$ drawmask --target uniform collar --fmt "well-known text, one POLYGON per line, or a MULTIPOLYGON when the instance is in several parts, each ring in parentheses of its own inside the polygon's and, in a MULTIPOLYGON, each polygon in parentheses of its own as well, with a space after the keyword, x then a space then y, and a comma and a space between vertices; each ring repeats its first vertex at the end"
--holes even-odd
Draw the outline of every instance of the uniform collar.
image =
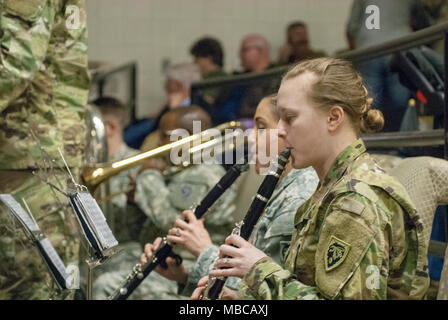
POLYGON ((351 163, 359 156, 367 150, 364 143, 361 139, 357 139, 351 144, 342 151, 336 158, 330 168, 323 183, 323 186, 327 186, 331 182, 339 180, 342 177, 350 163, 351 163))

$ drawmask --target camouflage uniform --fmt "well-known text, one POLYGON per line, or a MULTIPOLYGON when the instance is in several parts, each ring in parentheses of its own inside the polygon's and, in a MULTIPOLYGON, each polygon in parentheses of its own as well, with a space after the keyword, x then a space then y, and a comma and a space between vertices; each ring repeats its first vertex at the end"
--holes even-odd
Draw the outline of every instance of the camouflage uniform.
MULTIPOLYGON (((129 175, 136 179, 140 166, 121 172, 119 174, 111 178, 109 182, 110 190, 110 194, 121 193, 111 199, 111 213, 107 213, 113 220, 110 224, 116 238, 120 244, 130 241, 131 239, 138 240, 138 237, 133 237, 130 228, 133 229, 132 221, 132 215, 136 208, 130 208, 127 199, 127 193, 122 191, 129 190, 131 181, 129 175)), ((114 155, 110 156, 110 162, 114 162, 131 157, 139 153, 139 151, 131 148, 123 143, 114 155)))
MULTIPOLYGON (((141 245, 152 242, 158 237, 164 237, 172 227, 176 219, 181 217, 181 212, 199 203, 206 194, 219 180, 226 173, 222 166, 201 164, 191 166, 172 176, 165 177, 157 170, 145 170, 138 176, 135 197, 135 203, 146 213, 147 219, 140 235, 141 245)), ((205 226, 209 229, 214 243, 221 243, 231 231, 235 222, 234 216, 236 191, 238 179, 210 209, 205 218, 205 226)), ((177 283, 166 279, 153 271, 130 297, 130 299, 188 299, 178 294, 177 283)), ((131 270, 134 264, 139 261, 142 250, 133 249, 134 263, 127 268, 107 275, 107 279, 101 275, 94 283, 94 299, 104 299, 111 295, 131 270)), ((188 269, 193 263, 194 256, 184 250, 177 249, 176 252, 181 255, 188 269)))
MULTIPOLYGON (((318 183, 318 178, 315 171, 311 168, 300 170, 293 170, 286 176, 280 180, 266 206, 264 214, 258 223, 253 233, 253 244, 272 258, 278 263, 282 264, 284 260, 286 251, 289 247, 291 237, 293 230, 293 226, 294 216, 297 210, 313 193, 318 183)), ((190 296, 196 287, 199 280, 210 272, 219 254, 219 248, 215 245, 210 245, 201 254, 193 267, 189 273, 187 283, 181 294, 190 296)), ((240 278, 232 277, 226 280, 226 286, 238 291, 240 278)))
MULTIPOLYGON (((85 135, 84 115, 88 96, 89 80, 87 68, 87 32, 84 0, 65 1, 61 0, 0 0, 0 150, 0 178, 1 192, 13 194, 17 200, 26 199, 43 233, 50 239, 66 265, 78 262, 79 239, 72 218, 72 212, 67 205, 67 199, 54 195, 48 186, 32 174, 33 170, 44 167, 40 147, 44 149, 55 162, 55 167, 64 167, 57 148, 62 151, 75 177, 79 174, 79 169, 82 165, 85 135), (79 9, 74 29, 67 29, 65 13, 68 5, 73 5, 79 9), (38 142, 32 137, 31 132, 35 134, 38 142)), ((52 291, 53 284, 36 249, 26 244, 23 232, 18 232, 19 227, 3 206, 0 212, 0 298, 25 299, 42 299, 64 297, 52 291)), ((53 184, 66 188, 67 174, 57 170, 49 179, 53 184), (56 175, 61 184, 56 183, 56 175)))
POLYGON ((404 187, 380 168, 365 151, 363 140, 358 140, 349 146, 336 158, 326 178, 309 200, 300 207, 295 217, 294 225, 295 229, 287 255, 284 270, 269 257, 261 258, 243 279, 242 288, 239 293, 242 298, 271 299, 418 299, 425 298, 429 283, 427 260, 427 245, 424 240, 423 225, 404 187))

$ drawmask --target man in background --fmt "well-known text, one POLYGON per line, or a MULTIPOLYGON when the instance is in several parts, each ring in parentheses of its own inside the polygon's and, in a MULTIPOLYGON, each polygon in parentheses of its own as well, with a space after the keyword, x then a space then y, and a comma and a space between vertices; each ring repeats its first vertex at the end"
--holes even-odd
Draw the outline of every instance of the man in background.
MULTIPOLYGON (((128 206, 128 198, 140 168, 139 166, 121 172, 109 180, 110 195, 114 195, 110 200, 112 204, 112 212, 106 215, 114 220, 108 223, 113 227, 113 232, 120 245, 132 239, 136 240, 139 238, 133 237, 135 229, 141 222, 138 213, 135 218, 131 215, 138 212, 132 212, 128 206)), ((102 97, 97 99, 93 102, 100 110, 105 127, 107 139, 108 157, 108 162, 113 163, 133 156, 139 153, 139 150, 133 149, 127 146, 123 140, 123 128, 127 115, 124 105, 117 99, 110 97, 102 97)))
POLYGON ((262 72, 269 68, 273 67, 274 65, 270 60, 270 46, 268 40, 263 36, 259 34, 249 34, 244 37, 241 42, 239 54, 242 68, 243 68, 243 72, 234 72, 234 74, 247 73, 249 72, 258 73, 262 72))
MULTIPOLYGON (((227 75, 223 69, 224 61, 224 55, 221 43, 216 39, 209 37, 205 37, 194 43, 189 52, 194 56, 194 61, 199 67, 201 74, 203 80, 220 77, 223 77, 227 75)), ((224 92, 221 88, 218 87, 203 89, 203 97, 206 102, 211 105, 220 100, 224 92)))
POLYGON ((167 100, 164 106, 155 119, 153 128, 156 129, 146 137, 140 149, 145 152, 158 146, 159 142, 158 138, 160 134, 158 131, 161 119, 165 113, 176 108, 188 106, 191 104, 191 95, 190 88, 192 83, 200 80, 201 78, 200 70, 199 66, 193 63, 182 63, 169 66, 166 72, 165 91, 167 100))
MULTIPOLYGON (((242 39, 240 47, 240 59, 243 72, 234 72, 234 74, 251 74, 261 73, 275 66, 270 59, 270 46, 268 40, 263 36, 259 34, 249 34, 242 39)), ((272 93, 276 90, 276 86, 271 79, 261 79, 261 80, 242 85, 237 85, 233 92, 241 93, 241 97, 236 105, 238 108, 235 112, 237 118, 252 120, 257 106, 260 100, 264 97, 272 93)))
POLYGON ((280 51, 279 62, 280 65, 292 64, 304 59, 309 59, 321 57, 326 56, 325 51, 311 49, 307 26, 304 22, 298 21, 289 25, 287 29, 287 40, 286 44, 282 47, 280 51))

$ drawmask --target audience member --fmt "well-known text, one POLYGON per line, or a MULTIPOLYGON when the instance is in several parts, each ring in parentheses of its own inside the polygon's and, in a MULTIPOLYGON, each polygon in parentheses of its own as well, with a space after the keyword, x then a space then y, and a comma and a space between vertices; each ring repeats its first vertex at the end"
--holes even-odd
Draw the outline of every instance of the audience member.
MULTIPOLYGON (((192 45, 190 52, 194 56, 194 61, 199 67, 202 78, 204 80, 217 77, 222 77, 227 75, 223 68, 224 53, 220 42, 216 39, 209 37, 203 37, 192 45)), ((215 102, 220 100, 225 92, 219 87, 213 87, 208 89, 203 90, 203 99, 209 104, 214 104, 215 102)))
POLYGON ((310 42, 308 34, 308 30, 307 25, 303 22, 299 21, 290 24, 287 29, 286 35, 287 37, 287 42, 280 48, 279 63, 280 65, 284 65, 294 63, 304 59, 311 58, 316 58, 326 56, 326 52, 319 50, 313 50, 310 46, 310 42))
MULTIPOLYGON (((401 37, 412 32, 411 27, 411 10, 415 0, 354 0, 352 6, 347 28, 347 39, 351 49, 359 49, 372 46, 386 41, 401 37), (379 10, 379 29, 371 29, 366 26, 366 19, 374 13, 366 13, 366 8, 371 5, 376 6, 379 10)), ((389 63, 391 56, 384 56, 379 58, 364 62, 357 65, 357 69, 362 75, 366 85, 372 94, 374 99, 372 107, 381 110, 385 117, 385 122, 384 131, 398 131, 410 97, 410 91, 399 82, 398 74, 390 71, 389 63)))
POLYGON ((165 90, 167 98, 166 102, 164 106, 157 117, 154 122, 153 130, 145 139, 141 147, 143 151, 149 150, 157 146, 159 134, 158 130, 160 122, 160 120, 165 113, 172 109, 191 105, 191 95, 190 88, 192 83, 200 80, 201 78, 199 65, 192 63, 183 63, 179 64, 169 65, 166 75, 165 90))
POLYGON ((243 72, 234 72, 234 74, 253 72, 256 73, 262 72, 269 68, 273 67, 274 65, 270 60, 270 47, 269 43, 265 37, 259 34, 249 34, 243 38, 241 42, 239 56, 240 54, 241 65, 243 69, 243 72))

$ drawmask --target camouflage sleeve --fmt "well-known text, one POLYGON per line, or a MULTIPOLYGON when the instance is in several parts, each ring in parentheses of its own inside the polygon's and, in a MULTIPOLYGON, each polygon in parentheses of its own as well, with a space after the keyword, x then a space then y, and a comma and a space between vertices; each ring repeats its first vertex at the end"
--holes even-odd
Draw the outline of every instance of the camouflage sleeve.
POLYGON ((305 285, 295 279, 294 275, 280 266, 270 257, 264 257, 257 262, 246 276, 241 280, 239 294, 241 299, 269 300, 278 299, 296 299, 313 300, 321 298, 316 287, 305 285))
POLYGON ((209 274, 212 269, 215 262, 219 255, 219 247, 215 245, 210 245, 203 251, 196 261, 191 270, 189 270, 187 282, 183 290, 180 294, 186 296, 191 296, 194 290, 197 286, 198 281, 203 277, 209 274))
POLYGON ((0 55, 0 111, 2 111, 24 91, 41 67, 47 51, 51 34, 51 30, 54 23, 55 11, 50 5, 49 1, 40 0, 28 1, 4 0, 0 2, 0 44, 1 48, 0 55))
POLYGON ((304 201, 299 197, 287 197, 282 203, 280 208, 277 209, 276 216, 272 221, 269 221, 266 232, 263 236, 263 239, 258 239, 254 244, 261 250, 274 259, 278 263, 282 264, 285 258, 285 255, 290 245, 291 237, 293 230, 294 217, 296 211, 304 201))
MULTIPOLYGON (((179 294, 186 296, 190 296, 196 288, 198 283, 201 278, 208 275, 213 268, 214 264, 217 259, 219 255, 219 247, 215 245, 210 245, 203 251, 189 272, 186 285, 179 294)), ((239 284, 241 280, 235 277, 229 277, 226 281, 225 285, 229 288, 235 290, 239 290, 239 284)))
MULTIPOLYGON (((329 208, 329 213, 325 219, 321 230, 315 258, 316 263, 315 280, 321 294, 328 299, 387 299, 387 275, 389 275, 389 237, 393 236, 387 233, 386 221, 378 218, 383 215, 382 209, 360 194, 350 193, 336 199, 329 208)), ((393 213, 398 218, 395 224, 403 221, 402 211, 398 204, 393 213)))
POLYGON ((342 197, 331 205, 321 229, 315 257, 315 284, 310 286, 298 281, 295 275, 279 266, 271 258, 266 257, 258 261, 244 278, 239 294, 242 298, 271 299, 385 299, 387 295, 387 279, 389 258, 386 237, 379 227, 373 223, 376 209, 374 210, 361 200, 359 195, 342 197))
POLYGON ((171 204, 170 197, 170 191, 162 175, 159 171, 150 169, 144 171, 137 176, 135 195, 135 202, 146 215, 148 218, 157 228, 166 232, 173 226, 174 222, 180 215, 180 211, 171 204))

